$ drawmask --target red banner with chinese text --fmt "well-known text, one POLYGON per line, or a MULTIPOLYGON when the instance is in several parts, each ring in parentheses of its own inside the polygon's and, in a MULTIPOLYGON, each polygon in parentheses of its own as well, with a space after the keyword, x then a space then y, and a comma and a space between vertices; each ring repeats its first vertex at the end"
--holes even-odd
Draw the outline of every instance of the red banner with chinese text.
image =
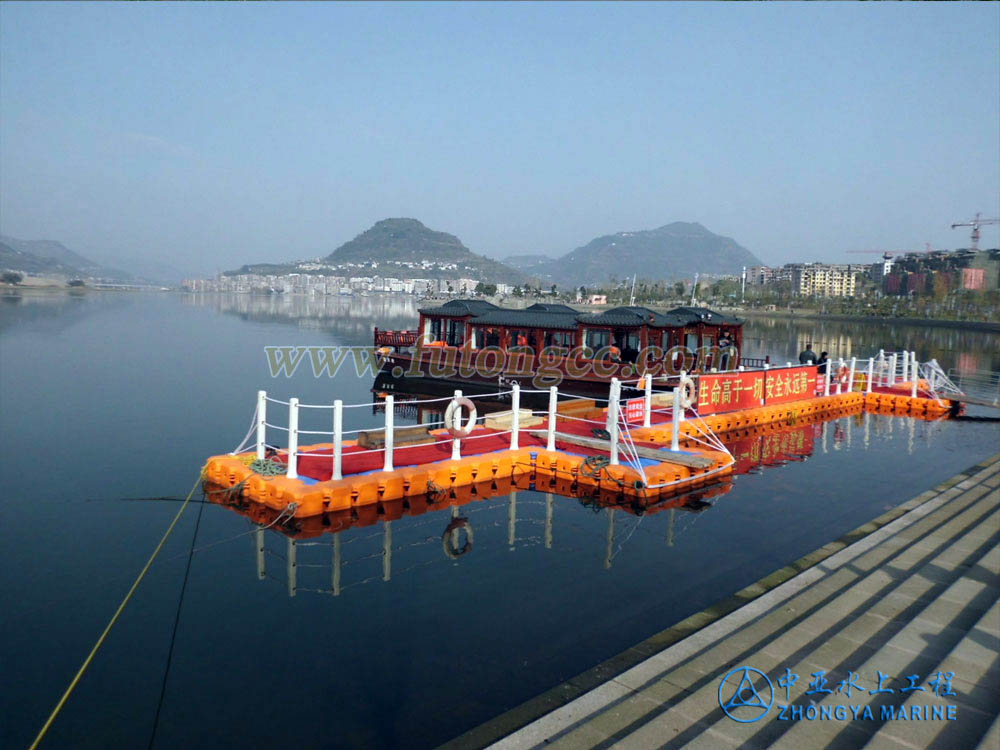
POLYGON ((703 415, 743 410, 770 404, 780 404, 815 397, 818 388, 822 391, 822 378, 818 377, 816 366, 807 366, 738 372, 715 373, 699 375, 696 408, 699 414, 703 415))
POLYGON ((730 372, 698 375, 698 394, 696 408, 699 414, 705 415, 753 408, 763 405, 765 396, 765 371, 756 371, 752 372, 730 372))
POLYGON ((766 371, 765 392, 765 405, 786 403, 811 398, 817 394, 817 382, 822 393, 822 383, 817 374, 817 368, 814 364, 796 367, 784 368, 773 368, 766 371))

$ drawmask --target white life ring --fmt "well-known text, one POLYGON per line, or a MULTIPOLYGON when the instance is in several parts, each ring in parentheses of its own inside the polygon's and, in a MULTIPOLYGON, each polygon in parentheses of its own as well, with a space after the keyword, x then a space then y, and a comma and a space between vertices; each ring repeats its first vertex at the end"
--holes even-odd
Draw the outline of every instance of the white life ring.
POLYGON ((691 408, 695 403, 697 393, 694 380, 684 374, 680 380, 678 385, 681 389, 681 406, 685 409, 691 408))
POLYGON ((470 399, 463 397, 452 399, 446 410, 444 416, 444 423, 446 428, 451 435, 456 438, 462 438, 466 437, 471 433, 475 426, 477 418, 477 413, 475 405, 470 399), (468 420, 464 428, 461 425, 461 417, 459 409, 463 407, 469 411, 468 420))

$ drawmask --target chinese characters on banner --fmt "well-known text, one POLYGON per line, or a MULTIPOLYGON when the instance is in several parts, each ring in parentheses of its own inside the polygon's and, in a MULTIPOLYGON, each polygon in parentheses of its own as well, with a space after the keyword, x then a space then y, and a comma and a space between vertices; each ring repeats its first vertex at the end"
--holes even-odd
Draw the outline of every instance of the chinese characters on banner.
POLYGON ((706 374, 698 376, 698 395, 696 408, 699 414, 703 415, 749 409, 765 405, 785 403, 815 397, 818 382, 822 386, 815 366, 770 369, 765 371, 706 374))
POLYGON ((645 412, 645 401, 644 397, 627 399, 625 410, 625 420, 630 423, 643 421, 645 412))

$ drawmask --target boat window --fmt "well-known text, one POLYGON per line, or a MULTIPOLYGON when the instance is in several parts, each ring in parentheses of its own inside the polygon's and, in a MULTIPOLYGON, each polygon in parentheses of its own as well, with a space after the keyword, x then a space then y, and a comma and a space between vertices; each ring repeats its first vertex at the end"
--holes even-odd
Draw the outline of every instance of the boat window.
POLYGON ((687 333, 685 337, 685 345, 692 353, 697 351, 698 347, 698 337, 697 333, 687 333))
POLYGON ((565 348, 570 348, 573 344, 573 333, 568 331, 550 331, 545 334, 545 346, 553 346, 565 348))
POLYGON ((451 319, 447 321, 446 333, 446 343, 450 346, 461 347, 464 343, 465 324, 463 320, 451 319))
POLYGON ((485 329, 481 329, 481 334, 484 347, 499 347, 501 342, 500 333, 498 329, 494 328, 487 328, 485 329))
POLYGON ((432 319, 430 322, 430 327, 431 341, 438 341, 442 340, 442 319, 432 319))
POLYGON ((610 345, 611 337, 610 331, 590 329, 586 333, 586 346, 595 351, 610 345))
POLYGON ((511 332, 511 346, 516 347, 527 347, 533 349, 536 347, 536 339, 533 331, 521 329, 513 329, 511 332))

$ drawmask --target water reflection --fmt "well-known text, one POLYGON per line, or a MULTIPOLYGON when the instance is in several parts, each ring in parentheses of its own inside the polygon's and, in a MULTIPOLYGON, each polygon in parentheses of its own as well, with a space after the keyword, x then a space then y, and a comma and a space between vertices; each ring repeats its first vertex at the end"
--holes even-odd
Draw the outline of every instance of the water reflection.
MULTIPOLYGON (((744 354, 749 357, 771 356, 772 362, 794 361, 809 342, 816 352, 827 350, 831 357, 869 356, 880 349, 916 351, 922 362, 935 357, 945 368, 1000 370, 1000 334, 963 329, 959 326, 928 325, 918 321, 847 321, 755 316, 747 318, 744 328, 744 354)), ((388 294, 350 297, 298 295, 186 294, 181 297, 186 304, 210 308, 248 320, 272 322, 335 331, 350 338, 350 343, 371 344, 372 328, 407 329, 416 327, 420 301, 413 297, 388 294)))
MULTIPOLYGON (((281 581, 290 597, 302 592, 341 595, 346 589, 378 581, 387 582, 420 568, 459 563, 474 552, 476 533, 488 528, 505 527, 507 548, 511 551, 533 547, 551 550, 558 532, 558 506, 570 500, 607 518, 603 542, 593 538, 591 554, 601 557, 604 570, 610 568, 644 518, 655 517, 656 533, 669 548, 694 522, 685 522, 712 508, 734 488, 734 478, 809 460, 814 454, 869 447, 875 442, 892 438, 895 430, 905 430, 908 453, 912 453, 917 437, 930 446, 932 431, 920 428, 921 422, 941 421, 931 417, 899 417, 891 411, 876 414, 857 406, 823 416, 809 415, 791 423, 774 424, 733 431, 720 436, 735 458, 733 477, 667 498, 648 499, 629 497, 612 490, 581 487, 569 478, 542 478, 529 473, 351 509, 307 518, 287 518, 283 512, 246 500, 224 488, 205 484, 206 499, 241 515, 254 524, 257 578, 281 581), (344 570, 368 560, 382 562, 379 572, 344 583, 344 570), (545 504, 541 530, 535 528, 539 518, 520 519, 518 509, 526 504, 545 504), (326 547, 325 562, 301 562, 300 548, 326 547), (401 521, 407 542, 393 541, 394 526, 401 521), (404 552, 408 561, 402 568, 394 563, 394 558, 404 552), (633 521, 628 529, 619 529, 621 514, 633 521), (307 583, 300 581, 303 567, 311 570, 307 583), (315 568, 323 568, 322 583, 317 581, 315 568), (362 533, 367 527, 380 527, 375 533, 362 533)), ((428 415, 413 413, 417 419, 428 415)))
POLYGON ((916 351, 921 362, 935 358, 945 368, 1000 370, 1000 334, 950 327, 926 325, 917 321, 832 321, 785 318, 752 317, 747 319, 744 329, 745 355, 752 357, 770 355, 773 362, 794 361, 809 342, 815 351, 828 351, 831 358, 857 356, 869 356, 880 349, 916 351))
POLYGON ((345 343, 371 345, 373 328, 414 328, 417 323, 419 300, 413 297, 387 294, 364 296, 347 296, 216 294, 185 294, 180 297, 184 304, 212 309, 218 312, 235 315, 244 320, 293 325, 299 328, 313 328, 337 333, 344 337, 345 343))

